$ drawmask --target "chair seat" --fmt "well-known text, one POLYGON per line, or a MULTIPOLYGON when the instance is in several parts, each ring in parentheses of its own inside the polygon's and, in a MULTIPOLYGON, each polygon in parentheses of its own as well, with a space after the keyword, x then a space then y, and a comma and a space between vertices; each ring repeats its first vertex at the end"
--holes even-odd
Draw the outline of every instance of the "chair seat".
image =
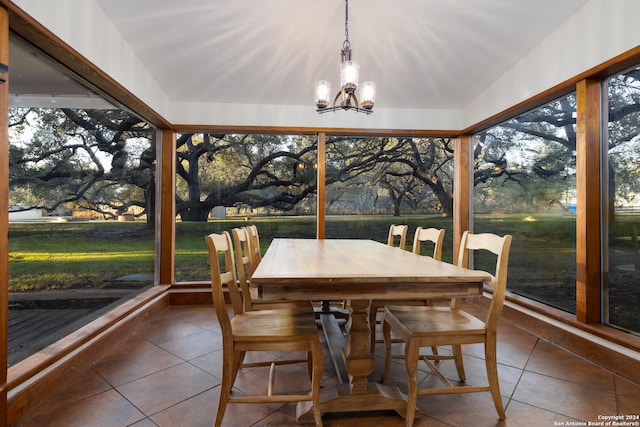
POLYGON ((309 340, 318 339, 318 329, 315 320, 314 313, 304 308, 283 308, 285 309, 263 310, 246 312, 235 316, 231 319, 234 341, 279 341, 284 339, 289 340, 293 339, 298 340, 309 340))
POLYGON ((483 336, 486 332, 485 323, 473 316, 461 310, 453 310, 448 307, 416 306, 387 306, 385 310, 385 320, 390 323, 397 334, 406 337, 415 337, 419 336, 424 337, 442 337, 444 333, 448 336, 463 335, 479 335, 483 336))

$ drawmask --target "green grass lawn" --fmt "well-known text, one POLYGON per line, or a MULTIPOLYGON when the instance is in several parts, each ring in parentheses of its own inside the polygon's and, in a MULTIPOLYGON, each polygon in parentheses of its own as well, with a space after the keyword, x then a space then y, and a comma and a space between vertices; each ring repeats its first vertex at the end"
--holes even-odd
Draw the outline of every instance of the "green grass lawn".
MULTIPOLYGON (((10 289, 14 291, 65 288, 137 286, 137 284, 117 279, 132 274, 152 274, 154 263, 154 233, 141 222, 71 222, 56 223, 11 224, 9 232, 10 266, 10 289)), ((557 216, 531 217, 520 215, 476 217, 476 230, 503 234, 510 233, 514 235, 510 267, 510 277, 524 277, 532 268, 551 282, 567 275, 574 277, 574 273, 566 270, 574 268, 575 223, 572 217, 557 216), (557 255, 553 257, 543 256, 551 251, 557 255)), ((209 233, 220 232, 252 223, 257 225, 260 232, 262 252, 266 250, 271 240, 276 237, 314 238, 316 231, 315 217, 256 217, 247 221, 240 219, 213 220, 206 223, 176 223, 176 280, 181 281, 207 280, 209 272, 204 236, 209 233)), ((446 228, 443 260, 453 262, 452 219, 434 216, 350 216, 328 217, 326 221, 326 238, 369 238, 385 243, 390 223, 409 224, 408 248, 416 226, 446 228)))
POLYGON ((49 289, 127 287, 143 285, 135 281, 117 280, 131 274, 152 274, 154 262, 154 233, 142 223, 90 222, 72 222, 70 223, 51 223, 9 224, 9 291, 27 291, 49 289))
MULTIPOLYGON (((151 284, 154 267, 154 233, 142 222, 71 222, 53 223, 9 224, 9 288, 12 292, 75 288, 142 288, 151 284), (122 280, 130 275, 148 275, 148 280, 122 280)), ((575 312, 575 215, 496 215, 475 217, 475 231, 513 235, 509 266, 508 289, 515 292, 569 312, 575 312)), ((316 231, 315 217, 294 217, 282 216, 214 220, 204 223, 176 223, 176 281, 209 281, 208 257, 204 235, 250 224, 258 225, 263 254, 274 237, 314 238, 316 231)), ((638 217, 631 216, 619 219, 610 231, 610 259, 612 267, 609 274, 611 315, 621 324, 633 330, 640 330, 636 308, 640 302, 640 292, 637 286, 637 273, 629 267, 638 264, 638 217)), ((355 216, 326 217, 326 238, 363 238, 386 242, 389 224, 409 224, 407 248, 411 247, 416 226, 446 228, 442 260, 453 262, 452 219, 439 216, 355 216)), ((476 267, 491 269, 482 259, 476 259, 476 267)))

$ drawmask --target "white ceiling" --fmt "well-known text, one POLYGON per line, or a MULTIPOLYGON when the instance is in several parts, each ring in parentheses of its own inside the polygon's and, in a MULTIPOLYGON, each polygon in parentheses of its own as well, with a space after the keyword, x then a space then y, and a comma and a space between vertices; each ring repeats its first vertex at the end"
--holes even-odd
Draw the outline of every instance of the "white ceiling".
MULTIPOLYGON (((344 39, 345 0, 95 0, 170 101, 243 104, 300 105, 311 106, 313 99, 313 82, 322 79, 331 81, 335 89, 339 83, 339 55, 344 39)), ((588 1, 582 0, 350 0, 349 5, 349 35, 354 59, 360 63, 361 80, 374 80, 378 88, 377 106, 381 108, 444 109, 462 109, 500 77, 588 1)), ((12 73, 10 93, 27 93, 36 80, 28 80, 29 53, 20 57, 12 50, 10 61, 12 73), (14 78, 19 73, 25 80, 20 84, 14 78)), ((64 90, 74 91, 66 79, 50 80, 64 90)), ((56 91, 38 82, 37 93, 56 91)))
MULTIPOLYGON (((172 101, 300 105, 312 103, 314 80, 327 79, 338 89, 340 50, 344 39, 345 0, 97 0, 98 3, 172 101)), ((378 89, 378 104, 391 108, 462 108, 586 2, 585 0, 352 0, 349 4, 349 35, 354 59, 360 63, 361 80, 374 80, 378 89)))

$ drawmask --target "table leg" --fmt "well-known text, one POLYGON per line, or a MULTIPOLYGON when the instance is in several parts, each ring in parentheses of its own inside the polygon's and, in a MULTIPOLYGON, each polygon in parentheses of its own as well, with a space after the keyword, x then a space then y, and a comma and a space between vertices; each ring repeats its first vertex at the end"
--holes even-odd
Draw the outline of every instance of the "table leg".
MULTIPOLYGON (((350 315, 346 328, 348 332, 348 339, 344 347, 343 353, 350 380, 350 384, 336 384, 321 390, 321 413, 338 412, 352 412, 386 410, 395 410, 400 416, 405 417, 407 405, 406 396, 395 387, 368 381, 367 377, 373 372, 375 365, 375 359, 370 350, 370 332, 368 311, 370 300, 351 300, 350 315)), ((313 422, 313 415, 311 402, 299 402, 297 408, 297 419, 299 423, 313 422)), ((416 418, 420 413, 416 411, 416 418)))
POLYGON ((367 389, 368 376, 375 369, 375 359, 371 353, 370 346, 370 337, 371 329, 368 320, 368 311, 370 304, 370 300, 351 300, 350 304, 351 310, 349 320, 346 327, 348 334, 348 340, 344 350, 344 354, 352 388, 352 393, 365 393, 367 389))

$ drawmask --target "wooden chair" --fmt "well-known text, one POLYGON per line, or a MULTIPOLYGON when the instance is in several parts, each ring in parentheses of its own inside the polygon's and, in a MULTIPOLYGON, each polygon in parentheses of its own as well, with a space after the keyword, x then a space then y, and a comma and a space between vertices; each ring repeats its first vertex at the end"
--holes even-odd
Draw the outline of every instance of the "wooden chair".
POLYGON ((294 308, 272 310, 244 311, 236 274, 231 238, 227 231, 220 234, 211 234, 205 237, 208 247, 211 273, 213 302, 223 336, 223 368, 219 403, 214 426, 221 426, 227 403, 262 403, 312 401, 315 424, 321 427, 322 421, 319 407, 320 385, 324 364, 323 353, 314 316, 308 309, 294 308), (247 351, 276 352, 293 352, 302 351, 307 354, 307 364, 311 380, 311 394, 274 394, 275 370, 276 362, 259 362, 250 365, 255 366, 270 366, 269 382, 266 394, 256 395, 239 395, 231 392, 239 368, 247 351), (232 308, 233 317, 228 312, 223 291, 223 286, 227 287, 232 308), (224 268, 219 261, 219 255, 223 256, 224 268))
MULTIPOLYGON (((412 252, 421 255, 422 243, 430 242, 433 243, 433 253, 432 257, 437 260, 441 260, 443 242, 445 231, 444 229, 428 228, 417 227, 414 235, 412 252)), ((377 319, 378 312, 387 305, 432 305, 431 302, 423 300, 416 301, 402 300, 372 300, 369 313, 369 319, 371 330, 371 339, 370 343, 372 352, 374 351, 376 343, 381 343, 384 341, 376 339, 376 325, 380 323, 377 319)), ((392 245, 392 230, 401 235, 402 230, 396 230, 390 229, 388 245, 392 245)), ((434 346, 433 351, 437 355, 437 350, 434 346)), ((392 226, 390 227, 408 227, 406 226, 392 226)), ((405 231, 405 240, 406 238, 406 228, 405 231)))
POLYGON ((395 242, 397 237, 399 238, 397 247, 402 248, 400 249, 405 249, 406 245, 406 240, 408 229, 408 225, 398 225, 392 224, 389 229, 388 240, 388 246, 396 246, 395 242))
POLYGON ((287 300, 277 301, 260 300, 258 293, 258 289, 251 284, 251 276, 256 267, 252 261, 252 253, 255 258, 254 249, 251 244, 251 239, 248 228, 246 227, 232 229, 232 235, 235 258, 237 278, 242 292, 242 298, 245 311, 261 310, 278 308, 293 307, 306 307, 313 313, 313 307, 309 301, 291 301, 287 300))
POLYGON ((422 243, 429 242, 433 243, 433 250, 432 259, 441 260, 443 242, 445 231, 444 229, 429 228, 417 227, 414 236, 412 252, 419 255, 421 254, 422 243))
POLYGON ((250 266, 251 272, 250 276, 257 267, 260 262, 262 258, 260 246, 259 236, 257 226, 253 225, 248 225, 250 226, 245 227, 247 231, 249 236, 251 249, 250 258, 250 266))
POLYGON ((459 301, 452 300, 450 307, 410 306, 386 306, 383 318, 383 331, 386 353, 385 365, 382 380, 388 375, 391 361, 391 331, 405 342, 405 361, 408 378, 408 399, 406 421, 406 426, 412 426, 417 399, 417 395, 466 393, 490 391, 500 419, 506 419, 500 393, 496 357, 496 335, 497 325, 503 306, 506 288, 508 259, 512 236, 508 235, 502 237, 492 234, 472 234, 466 231, 462 237, 457 265, 468 267, 469 251, 487 250, 497 256, 496 267, 489 284, 493 289, 490 307, 484 322, 460 309, 459 301), (462 356, 461 345, 479 343, 484 344, 488 386, 455 386, 449 382, 431 360, 454 359, 460 381, 466 381, 462 356), (418 362, 421 358, 430 369, 447 387, 441 388, 417 389, 418 362), (419 356, 420 347, 451 345, 453 349, 453 356, 419 356))

